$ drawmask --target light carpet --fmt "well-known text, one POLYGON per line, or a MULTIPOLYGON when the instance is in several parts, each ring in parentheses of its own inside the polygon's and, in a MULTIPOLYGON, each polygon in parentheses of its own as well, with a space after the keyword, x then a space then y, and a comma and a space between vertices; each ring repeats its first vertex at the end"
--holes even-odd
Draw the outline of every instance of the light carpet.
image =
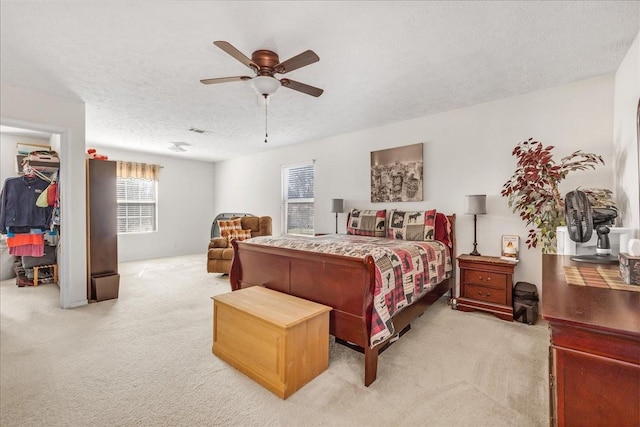
POLYGON ((369 388, 363 385, 363 355, 331 341, 329 369, 283 401, 212 354, 212 296, 230 291, 228 277, 206 273, 205 254, 120 263, 121 284, 119 298, 64 311, 58 307, 59 291, 56 285, 18 288, 13 280, 0 281, 0 425, 7 426, 321 426, 548 426, 548 383, 547 376, 548 332, 544 321, 534 325, 502 321, 488 314, 452 311, 443 297, 413 324, 410 331, 380 356, 377 379, 369 388))

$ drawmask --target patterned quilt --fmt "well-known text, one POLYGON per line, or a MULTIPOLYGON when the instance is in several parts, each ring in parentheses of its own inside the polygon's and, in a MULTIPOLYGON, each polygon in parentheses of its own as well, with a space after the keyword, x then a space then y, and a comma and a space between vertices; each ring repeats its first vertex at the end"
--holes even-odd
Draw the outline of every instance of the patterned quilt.
POLYGON ((439 241, 408 241, 383 238, 346 235, 329 235, 318 237, 284 236, 280 237, 266 236, 251 238, 244 242, 250 243, 306 251, 339 255, 363 259, 370 254, 375 262, 375 284, 370 343, 372 347, 390 337, 396 332, 390 318, 395 314, 434 288, 437 284, 451 276, 452 264, 447 246, 439 241))

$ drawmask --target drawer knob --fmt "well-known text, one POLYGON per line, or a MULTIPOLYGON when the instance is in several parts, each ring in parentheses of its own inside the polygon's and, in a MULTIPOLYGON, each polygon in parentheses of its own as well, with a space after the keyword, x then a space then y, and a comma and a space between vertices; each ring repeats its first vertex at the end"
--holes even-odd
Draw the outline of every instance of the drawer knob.
MULTIPOLYGON (((490 297, 490 293, 488 291, 484 296, 489 297, 490 297)), ((480 291, 478 291, 478 293, 481 297, 482 295, 483 297, 483 293, 480 291)))

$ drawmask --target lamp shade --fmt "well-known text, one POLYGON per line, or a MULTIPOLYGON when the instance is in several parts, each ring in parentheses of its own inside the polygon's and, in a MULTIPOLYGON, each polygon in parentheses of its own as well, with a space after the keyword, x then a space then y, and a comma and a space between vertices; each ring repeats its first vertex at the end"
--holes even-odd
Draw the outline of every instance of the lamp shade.
POLYGON ((343 199, 332 199, 332 208, 331 212, 336 213, 342 213, 344 210, 344 203, 343 199))
POLYGON ((465 214, 473 214, 475 215, 480 214, 486 214, 486 195, 465 195, 465 214))
POLYGON ((271 95, 277 91, 281 84, 280 81, 275 78, 267 76, 256 76, 250 80, 250 84, 257 93, 259 95, 271 95))

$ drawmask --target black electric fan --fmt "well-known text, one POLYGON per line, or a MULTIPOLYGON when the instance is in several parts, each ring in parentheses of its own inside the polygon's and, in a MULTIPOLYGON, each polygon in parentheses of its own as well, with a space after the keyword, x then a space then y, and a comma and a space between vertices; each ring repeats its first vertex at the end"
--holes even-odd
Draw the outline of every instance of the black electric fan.
POLYGON ((576 255, 571 257, 572 260, 581 262, 613 264, 619 262, 617 257, 611 255, 611 249, 609 237, 610 230, 608 226, 617 216, 617 210, 610 208, 592 208, 586 193, 580 190, 576 190, 568 193, 565 198, 565 219, 569 235, 572 241, 579 243, 584 243, 590 240, 595 229, 598 237, 595 254, 583 255, 576 255))

